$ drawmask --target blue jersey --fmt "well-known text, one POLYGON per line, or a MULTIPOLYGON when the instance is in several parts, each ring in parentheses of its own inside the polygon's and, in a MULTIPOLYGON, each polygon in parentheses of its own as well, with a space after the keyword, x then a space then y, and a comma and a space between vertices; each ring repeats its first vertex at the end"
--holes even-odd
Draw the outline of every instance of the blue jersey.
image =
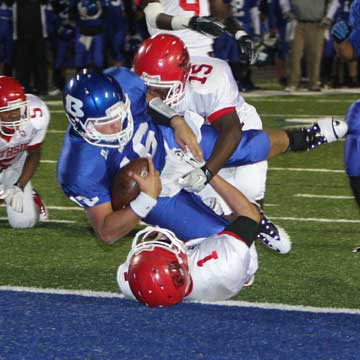
POLYGON ((252 27, 252 21, 251 10, 254 8, 258 8, 258 0, 232 0, 231 3, 232 9, 232 13, 233 15, 243 28, 244 28, 250 35, 254 29, 252 27))
MULTIPOLYGON (((164 167, 166 154, 165 143, 167 148, 178 148, 172 128, 154 125, 147 112, 146 93, 146 86, 137 75, 126 68, 113 67, 104 71, 120 83, 123 90, 129 96, 131 103, 131 110, 134 121, 134 133, 132 139, 121 152, 116 149, 91 145, 86 142, 69 127, 65 136, 57 167, 57 179, 66 195, 83 207, 90 207, 111 201, 111 195, 110 191, 112 180, 119 169, 130 161, 148 154, 152 154, 155 168, 161 172, 164 167)), ((197 195, 182 190, 172 197, 163 196, 159 198, 157 204, 145 219, 146 223, 167 228, 175 232, 179 238, 185 241, 189 239, 209 236, 223 230, 228 221, 217 215, 203 203, 197 195)), ((270 147, 269 137, 264 131, 251 130, 244 131, 240 144, 226 164, 230 167, 248 164, 264 160, 268 154, 270 147)), ((204 125, 201 129, 202 136, 201 145, 205 159, 210 158, 217 136, 217 131, 211 126, 204 125)))
POLYGON ((61 153, 58 161, 57 174, 58 180, 67 196, 82 206, 89 207, 111 201, 110 190, 112 180, 119 169, 130 161, 140 157, 144 157, 148 154, 152 155, 156 170, 162 171, 165 161, 165 153, 163 137, 159 129, 151 120, 146 111, 145 93, 147 88, 139 77, 126 68, 108 69, 120 83, 123 89, 128 95, 131 100, 131 107, 134 123, 134 136, 121 153, 116 149, 95 146, 87 143, 83 138, 79 136, 69 127, 65 136, 61 153))
POLYGON ((346 120, 348 127, 348 132, 346 138, 344 150, 344 159, 346 172, 348 176, 360 176, 360 102, 359 100, 351 105, 346 115, 346 120))

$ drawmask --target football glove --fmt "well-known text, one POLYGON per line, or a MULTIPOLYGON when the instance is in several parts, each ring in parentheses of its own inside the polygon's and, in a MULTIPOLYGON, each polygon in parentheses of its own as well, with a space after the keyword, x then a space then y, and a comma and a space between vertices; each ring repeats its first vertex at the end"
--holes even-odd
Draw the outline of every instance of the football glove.
POLYGON ((6 198, 8 194, 8 189, 4 186, 6 185, 0 184, 0 200, 2 200, 6 198))
POLYGON ((331 35, 335 42, 340 43, 347 39, 351 32, 351 29, 349 25, 344 21, 340 21, 335 24, 334 25, 331 30, 331 35))
POLYGON ((8 189, 6 198, 5 199, 6 203, 12 207, 16 212, 20 213, 24 212, 23 211, 24 193, 20 187, 16 185, 14 185, 8 189))
POLYGON ((213 176, 209 169, 204 165, 204 166, 200 168, 196 168, 178 180, 180 185, 182 185, 183 189, 189 192, 199 192, 204 189, 204 188, 211 179, 213 176))
POLYGON ((287 22, 291 22, 295 20, 295 15, 291 12, 290 11, 283 14, 284 21, 285 20, 287 22))
POLYGON ((320 26, 326 29, 329 29, 330 28, 332 24, 332 20, 330 18, 326 17, 325 17, 321 20, 320 25, 320 26))
POLYGON ((253 42, 249 36, 243 30, 239 30, 235 35, 235 40, 236 38, 239 48, 239 59, 240 63, 247 64, 251 65, 255 63, 256 59, 256 51, 255 51, 253 42))
POLYGON ((201 33, 205 35, 213 37, 217 37, 225 33, 225 25, 213 17, 209 16, 193 16, 190 20, 188 27, 193 30, 201 33))

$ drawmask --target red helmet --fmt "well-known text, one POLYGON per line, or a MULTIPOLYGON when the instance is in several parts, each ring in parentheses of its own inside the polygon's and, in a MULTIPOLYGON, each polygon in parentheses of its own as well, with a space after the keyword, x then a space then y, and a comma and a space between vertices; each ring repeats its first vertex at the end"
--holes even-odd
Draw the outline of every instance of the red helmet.
POLYGON ((11 121, 0 121, 0 132, 4 135, 9 136, 13 135, 20 126, 24 125, 27 120, 26 107, 27 103, 26 96, 24 90, 22 86, 18 81, 11 77, 5 76, 0 76, 0 117, 2 112, 20 109, 20 119, 9 122, 11 121))
POLYGON ((129 255, 130 259, 128 271, 128 280, 131 291, 139 302, 151 307, 158 306, 170 306, 175 305, 182 301, 191 289, 191 278, 188 267, 184 244, 176 238, 175 234, 168 230, 150 226, 137 233, 133 241, 132 249, 129 255))
POLYGON ((161 88, 168 88, 169 90, 164 102, 170 105, 175 105, 183 98, 185 86, 190 70, 190 64, 189 55, 184 43, 181 39, 173 35, 167 34, 159 34, 147 39, 143 42, 134 58, 133 64, 134 70, 145 82, 149 86, 161 88))

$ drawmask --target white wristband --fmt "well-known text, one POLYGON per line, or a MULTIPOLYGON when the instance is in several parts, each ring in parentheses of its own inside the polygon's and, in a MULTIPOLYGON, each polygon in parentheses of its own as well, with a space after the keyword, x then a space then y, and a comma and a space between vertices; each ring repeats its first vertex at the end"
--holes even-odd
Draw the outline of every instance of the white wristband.
POLYGON ((238 30, 235 34, 234 36, 236 40, 238 40, 244 36, 245 36, 249 35, 243 30, 238 30))
POLYGON ((171 26, 173 30, 182 30, 188 27, 191 17, 177 16, 173 16, 173 17, 171 20, 171 26))
POLYGON ((141 218, 145 218, 155 206, 157 203, 157 199, 155 199, 143 192, 139 192, 141 193, 132 201, 129 204, 132 210, 141 218))

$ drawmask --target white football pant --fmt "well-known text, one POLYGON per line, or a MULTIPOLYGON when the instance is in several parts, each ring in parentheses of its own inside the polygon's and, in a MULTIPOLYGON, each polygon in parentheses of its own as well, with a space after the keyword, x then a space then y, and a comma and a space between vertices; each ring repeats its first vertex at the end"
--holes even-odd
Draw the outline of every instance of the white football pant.
MULTIPOLYGON (((33 199, 31 182, 28 182, 24 189, 24 195, 23 212, 19 213, 14 210, 7 204, 6 207, 8 218, 9 223, 11 227, 16 228, 31 228, 38 222, 39 216, 36 206, 33 199)), ((12 166, 8 168, 3 170, 0 174, 0 184, 7 186, 11 186, 15 184, 20 176, 27 156, 25 151, 19 158, 12 166)))

